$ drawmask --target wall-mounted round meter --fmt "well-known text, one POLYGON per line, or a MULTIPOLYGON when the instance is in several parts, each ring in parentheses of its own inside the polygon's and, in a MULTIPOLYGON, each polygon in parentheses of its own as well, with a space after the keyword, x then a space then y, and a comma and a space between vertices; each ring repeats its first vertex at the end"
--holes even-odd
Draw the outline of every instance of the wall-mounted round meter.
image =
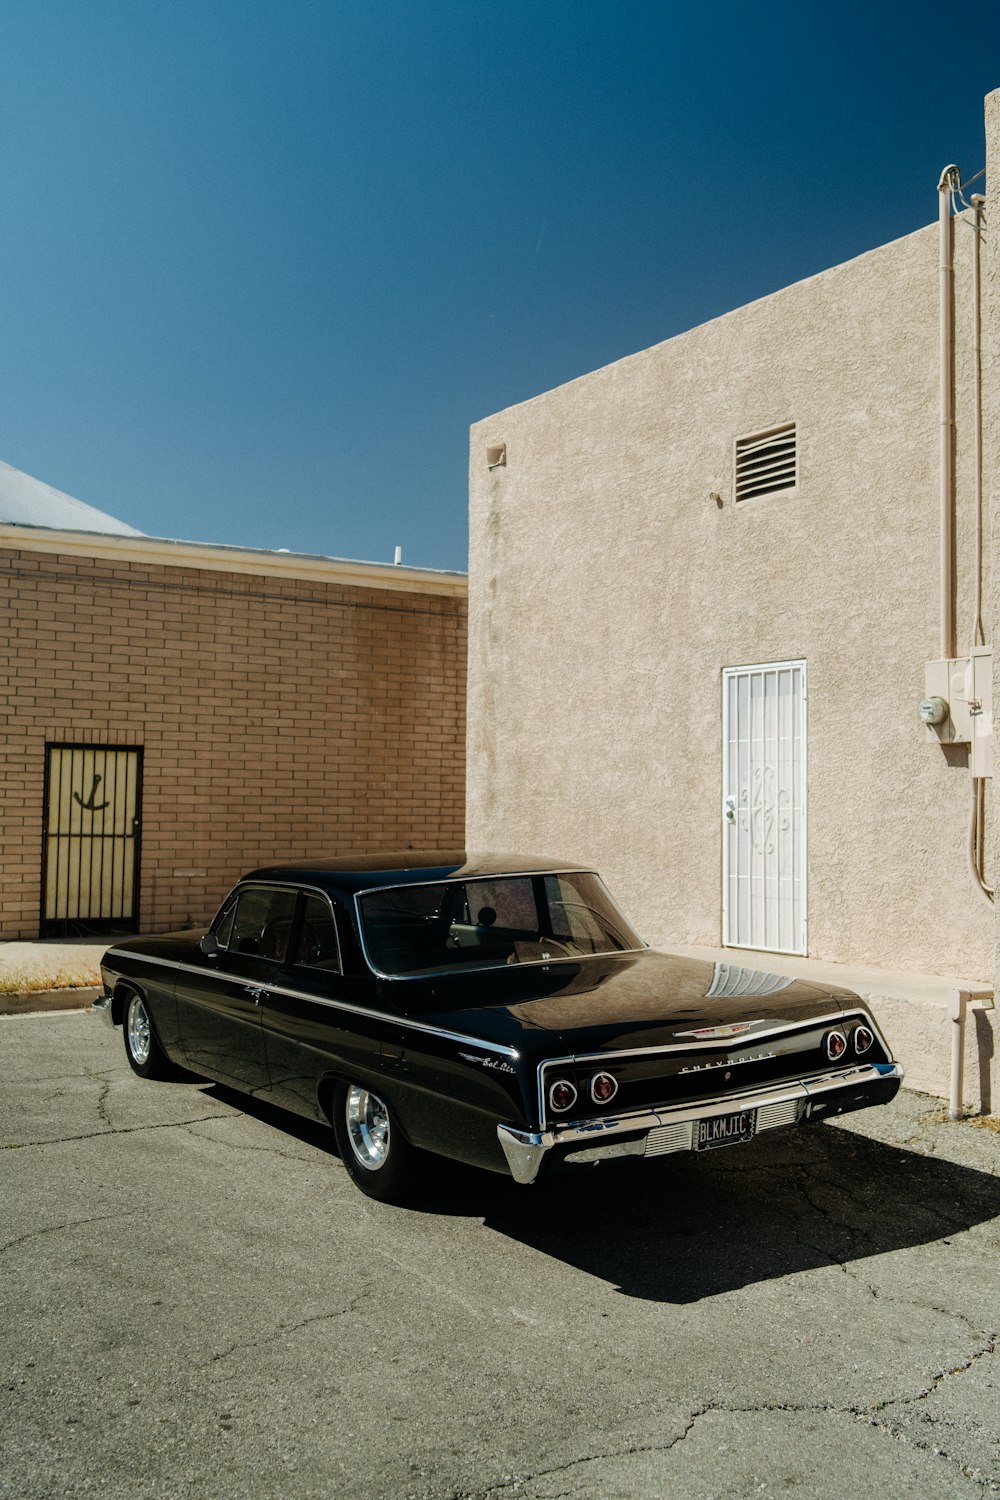
POLYGON ((927 725, 938 725, 946 721, 949 716, 949 706, 946 700, 938 696, 931 696, 921 700, 918 710, 920 720, 927 725))

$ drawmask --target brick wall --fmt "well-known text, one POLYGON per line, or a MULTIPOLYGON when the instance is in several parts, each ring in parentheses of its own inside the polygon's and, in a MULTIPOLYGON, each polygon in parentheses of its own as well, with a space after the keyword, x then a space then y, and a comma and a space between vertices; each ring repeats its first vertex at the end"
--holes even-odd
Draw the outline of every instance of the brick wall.
POLYGON ((151 931, 206 921, 233 880, 247 868, 268 861, 378 850, 463 846, 466 599, 449 595, 0 548, 0 627, 8 647, 0 666, 0 739, 4 755, 0 797, 0 938, 35 937, 39 932, 45 745, 54 741, 144 747, 139 927, 151 931))

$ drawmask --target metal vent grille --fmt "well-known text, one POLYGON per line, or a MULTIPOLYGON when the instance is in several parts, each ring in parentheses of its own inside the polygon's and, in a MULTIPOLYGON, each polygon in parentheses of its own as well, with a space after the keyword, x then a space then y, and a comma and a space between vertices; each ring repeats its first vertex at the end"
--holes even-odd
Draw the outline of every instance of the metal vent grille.
POLYGON ((784 1102, 763 1106, 758 1110, 757 1127, 758 1133, 765 1130, 796 1124, 800 1109, 800 1101, 794 1099, 784 1102))
POLYGON ((656 1127, 651 1130, 646 1138, 645 1156, 650 1156, 683 1150, 692 1149, 693 1127, 692 1122, 679 1122, 673 1125, 656 1127))
POLYGON ((735 455, 735 500, 739 502, 772 493, 793 489, 797 481, 797 451, 795 422, 736 440, 735 455))

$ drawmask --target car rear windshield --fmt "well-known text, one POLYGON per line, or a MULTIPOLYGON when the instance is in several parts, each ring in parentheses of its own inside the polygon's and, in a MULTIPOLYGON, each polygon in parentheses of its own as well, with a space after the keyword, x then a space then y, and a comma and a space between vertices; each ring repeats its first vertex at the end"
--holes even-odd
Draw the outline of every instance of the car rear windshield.
POLYGON ((374 968, 383 975, 400 976, 581 958, 643 948, 595 874, 574 872, 566 874, 526 874, 388 888, 359 897, 366 952, 374 968))

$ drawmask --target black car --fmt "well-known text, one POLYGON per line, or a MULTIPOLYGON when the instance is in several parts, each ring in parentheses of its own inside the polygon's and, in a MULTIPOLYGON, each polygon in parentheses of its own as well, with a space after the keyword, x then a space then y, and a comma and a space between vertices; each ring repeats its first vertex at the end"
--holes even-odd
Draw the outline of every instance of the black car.
POLYGON ((101 1008, 123 1030, 127 1060, 142 1077, 165 1076, 175 1064, 332 1126, 345 1167, 360 1189, 381 1200, 409 1196, 418 1183, 422 1153, 434 1153, 532 1183, 549 1161, 581 1162, 728 1146, 770 1130, 888 1102, 899 1089, 902 1071, 858 996, 849 991, 651 951, 636 935, 595 873, 542 861, 449 853, 408 854, 263 867, 245 876, 227 897, 209 930, 140 939, 107 950, 101 1008))

